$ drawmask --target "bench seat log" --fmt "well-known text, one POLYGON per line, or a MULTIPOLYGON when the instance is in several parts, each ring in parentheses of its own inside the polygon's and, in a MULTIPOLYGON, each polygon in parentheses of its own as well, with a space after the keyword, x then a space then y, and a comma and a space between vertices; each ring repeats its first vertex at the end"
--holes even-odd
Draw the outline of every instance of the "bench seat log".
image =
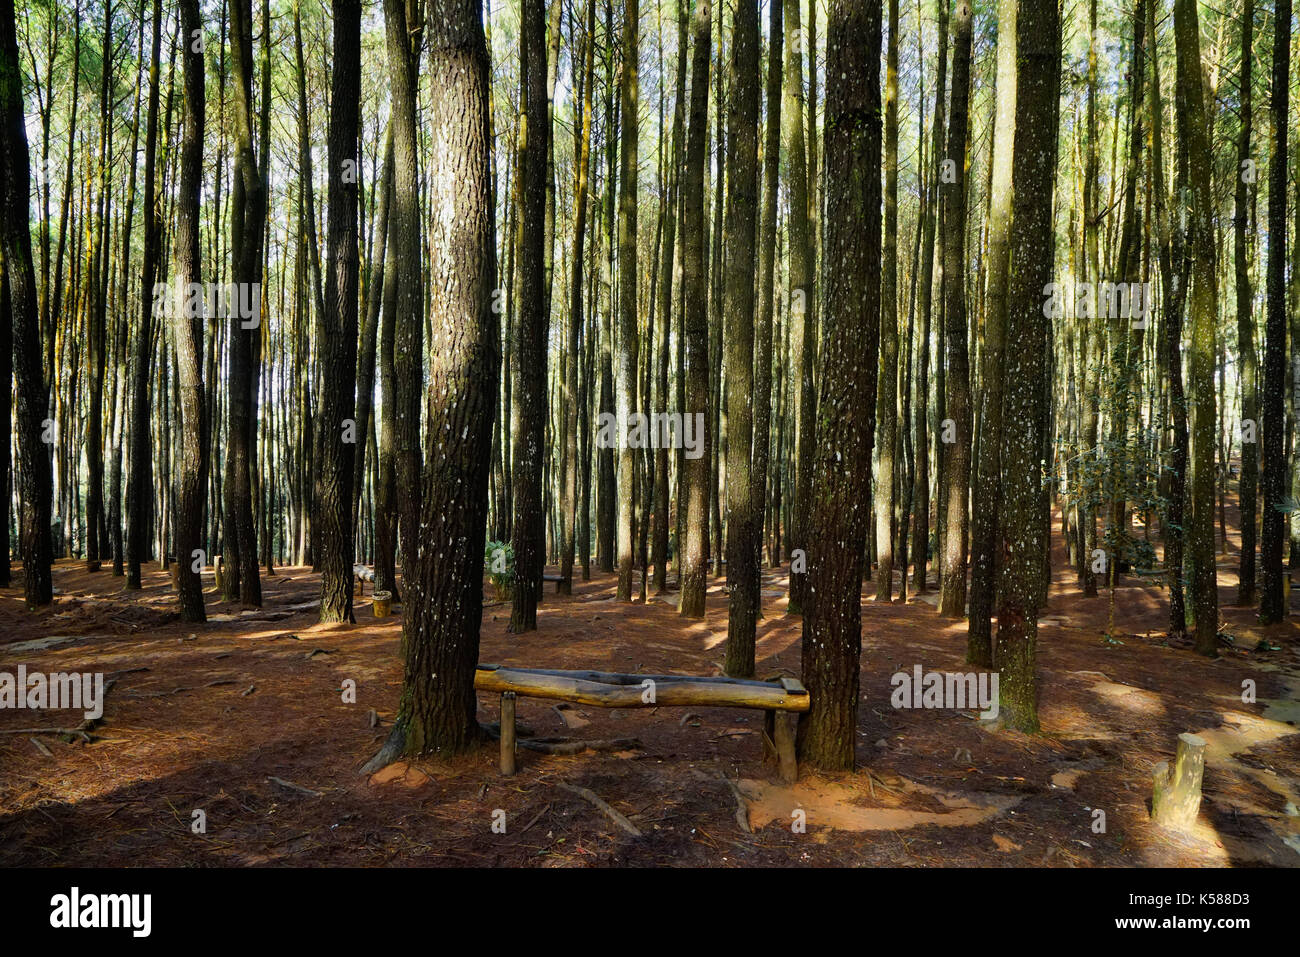
POLYGON ((738 707, 794 712, 809 711, 809 697, 796 680, 784 678, 781 684, 733 679, 667 675, 621 675, 593 672, 546 672, 481 664, 476 671, 475 688, 480 691, 500 693, 511 691, 523 696, 559 700, 599 707, 630 708, 649 706, 693 706, 738 707), (643 684, 647 679, 654 682, 654 702, 645 702, 643 684), (599 680, 596 675, 618 680, 599 680))

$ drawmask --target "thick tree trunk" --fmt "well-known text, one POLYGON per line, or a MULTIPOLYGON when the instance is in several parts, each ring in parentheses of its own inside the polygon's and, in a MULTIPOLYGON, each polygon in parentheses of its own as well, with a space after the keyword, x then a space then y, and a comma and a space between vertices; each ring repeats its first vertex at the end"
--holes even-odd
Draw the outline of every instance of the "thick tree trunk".
POLYGON ((880 298, 878 265, 881 253, 881 96, 879 72, 882 16, 880 0, 831 0, 828 19, 825 148, 826 198, 824 352, 809 538, 809 588, 802 646, 802 675, 812 703, 798 730, 800 757, 824 770, 853 770, 857 730, 864 546, 870 523, 868 510, 861 506, 869 493, 874 435, 880 298))
MULTIPOLYGON (((403 636, 405 675, 398 715, 387 744, 366 767, 371 771, 401 754, 453 754, 471 749, 480 740, 474 679, 478 659, 492 423, 496 406, 500 334, 491 292, 497 284, 494 206, 491 159, 489 66, 479 0, 434 0, 428 21, 429 71, 434 79, 428 110, 431 220, 431 282, 427 448, 423 462, 419 552, 412 545, 405 553, 403 636)), ((390 39, 407 43, 404 31, 395 37, 392 29, 405 19, 390 19, 390 39)), ((399 181, 404 150, 397 149, 399 181)), ((388 0, 390 16, 400 0, 388 0)))

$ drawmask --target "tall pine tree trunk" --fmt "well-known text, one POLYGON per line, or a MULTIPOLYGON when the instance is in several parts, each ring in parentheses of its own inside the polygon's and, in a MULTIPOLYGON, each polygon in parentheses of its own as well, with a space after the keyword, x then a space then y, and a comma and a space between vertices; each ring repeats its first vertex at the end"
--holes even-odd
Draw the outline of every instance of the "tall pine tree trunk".
POLYGON ((965 615, 967 582, 966 550, 968 530, 968 503, 973 437, 967 342, 966 263, 966 150, 972 38, 972 12, 970 0, 957 0, 953 25, 953 79, 946 159, 954 165, 955 181, 946 183, 943 192, 944 218, 944 267, 943 271, 945 348, 946 417, 952 421, 956 440, 948 446, 943 457, 943 479, 946 488, 944 549, 942 554, 940 613, 957 619, 965 615))
POLYGON ((800 0, 784 0, 786 25, 792 39, 785 51, 786 74, 782 108, 783 143, 786 151, 789 182, 789 303, 791 350, 791 418, 794 431, 794 490, 789 538, 792 551, 798 550, 804 560, 791 562, 788 613, 802 615, 807 593, 806 555, 808 544, 807 520, 815 436, 813 369, 816 355, 816 338, 812 324, 813 266, 813 240, 809 219, 809 184, 804 119, 804 76, 800 0))
POLYGON ((1248 202, 1245 170, 1250 160, 1250 144, 1252 131, 1253 43, 1254 0, 1245 0, 1241 17, 1240 112, 1234 197, 1234 254, 1238 356, 1240 364, 1241 412, 1241 469, 1239 488, 1241 548, 1239 571, 1238 604, 1248 605, 1254 602, 1256 585, 1256 531, 1259 467, 1257 375, 1258 366, 1247 238, 1248 202))
POLYGON ((49 398, 42 362, 37 293, 29 227, 30 177, 22 81, 12 0, 0 0, 0 120, 5 130, 0 147, 0 232, 11 310, 1 320, 12 326, 19 462, 18 492, 21 509, 20 546, 24 569, 24 594, 29 609, 52 603, 51 565, 53 554, 51 535, 52 479, 48 448, 42 440, 49 398))
POLYGON ((861 596, 865 542, 870 523, 864 503, 870 491, 880 309, 879 264, 881 252, 881 96, 879 70, 882 20, 880 0, 831 0, 828 19, 825 151, 826 200, 824 350, 809 539, 809 589, 802 644, 802 675, 812 703, 798 730, 801 758, 823 770, 852 770, 857 732, 861 638, 861 596))
POLYGON ((151 524, 153 477, 153 445, 150 427, 149 384, 154 346, 153 319, 153 289, 157 279, 162 229, 162 190, 156 167, 158 128, 161 35, 163 29, 161 0, 154 0, 144 163, 145 180, 144 199, 144 229, 141 268, 141 323, 134 344, 132 379, 129 473, 127 489, 126 589, 141 588, 141 565, 150 551, 148 531, 151 524))
POLYGON ((316 487, 321 571, 320 621, 353 621, 352 596, 354 542, 352 524, 352 483, 358 429, 363 437, 366 424, 354 420, 359 266, 357 195, 361 66, 360 37, 361 0, 333 0, 333 57, 331 75, 331 107, 328 136, 328 221, 325 311, 320 318, 318 342, 323 388, 321 407, 322 452, 316 487))
MULTIPOLYGON (((1217 656, 1218 611, 1214 537, 1216 399, 1214 385, 1217 309, 1217 287, 1215 245, 1212 221, 1213 201, 1210 189, 1210 147, 1207 134, 1196 0, 1175 0, 1174 20, 1177 60, 1177 109, 1180 130, 1190 161, 1190 196, 1186 213, 1191 257, 1189 378, 1191 410, 1191 483, 1192 513, 1189 541, 1192 565, 1191 594, 1195 620, 1194 649, 1202 655, 1217 656)), ((1277 439, 1278 475, 1285 469, 1281 457, 1282 419, 1280 415, 1270 421, 1276 425, 1272 434, 1277 439)), ((1281 555, 1281 512, 1274 512, 1278 517, 1276 542, 1277 568, 1280 575, 1281 555)), ((1265 423, 1266 474, 1269 448, 1269 421, 1265 423)), ((1279 413, 1282 398, 1280 387, 1277 393, 1279 413)), ((1268 512, 1266 479, 1266 522, 1268 512)))
MULTIPOLYGON (((478 658, 492 423, 496 406, 499 363, 499 333, 492 292, 497 283, 495 227, 491 156, 489 67, 479 0, 434 0, 428 21, 429 70, 434 80, 427 112, 433 234, 428 248, 432 251, 427 444, 423 463, 419 552, 413 546, 405 554, 403 640, 406 661, 402 696, 391 736, 366 769, 374 770, 401 754, 453 754, 471 749, 480 739, 474 679, 478 658)), ((390 18, 390 41, 407 42, 405 32, 394 37, 391 28, 405 18, 390 18)), ((388 0, 390 15, 398 0, 388 0)), ((399 174, 404 149, 398 149, 399 174)))
POLYGON ((180 0, 185 108, 184 131, 181 144, 172 269, 173 296, 171 305, 179 392, 181 451, 175 523, 175 544, 182 619, 198 623, 206 620, 201 578, 195 568, 197 551, 203 547, 203 515, 206 502, 211 437, 202 371, 203 339, 203 315, 187 315, 188 290, 200 282, 200 194, 202 186, 202 150, 205 126, 205 91, 198 0, 180 0))
POLYGON ((899 357, 897 268, 898 242, 898 92, 899 0, 888 0, 888 37, 886 51, 886 67, 884 133, 884 157, 885 171, 883 257, 881 269, 880 366, 877 399, 877 450, 878 464, 875 496, 877 565, 875 600, 891 602, 894 547, 894 510, 897 493, 895 481, 898 428, 898 363, 899 357))
POLYGON ((729 623, 724 672, 733 677, 754 676, 754 649, 758 604, 757 557, 761 522, 756 522, 751 495, 753 403, 763 399, 754 394, 754 300, 756 260, 758 119, 760 103, 760 32, 757 0, 736 0, 728 109, 727 244, 724 252, 725 314, 724 318, 727 426, 726 487, 727 507, 726 561, 729 590, 729 623))
POLYGON ((916 423, 915 510, 914 552, 915 556, 914 590, 917 595, 926 592, 930 525, 929 411, 931 315, 934 260, 936 256, 934 247, 938 216, 938 190, 940 158, 942 154, 945 117, 949 7, 949 0, 938 0, 939 14, 938 26, 939 38, 929 180, 929 188, 925 197, 925 218, 920 265, 918 310, 921 318, 919 350, 917 368, 916 423))
POLYGON ((543 512, 542 485, 546 407, 546 358, 544 296, 546 174, 549 134, 546 92, 546 0, 525 0, 522 10, 521 63, 521 110, 519 194, 520 208, 519 288, 521 293, 516 311, 513 350, 514 397, 518 427, 512 434, 512 459, 513 545, 515 569, 510 630, 516 634, 536 629, 536 609, 545 547, 536 519, 543 512))
MULTIPOLYGON (((711 0, 697 0, 692 27, 692 67, 688 134, 682 198, 684 248, 682 281, 684 302, 686 402, 682 416, 701 416, 707 434, 710 429, 708 312, 704 265, 703 229, 704 213, 704 175, 708 138, 708 103, 712 32, 711 0)), ((680 615, 700 619, 705 613, 709 543, 708 516, 710 466, 706 436, 696 436, 700 448, 685 457, 685 503, 685 544, 681 576, 680 615)))
POLYGON ((630 601, 633 569, 636 462, 637 450, 628 441, 633 415, 637 410, 638 317, 637 312, 637 201, 639 130, 639 78, 638 61, 639 39, 639 0, 624 0, 624 16, 622 40, 622 77, 620 85, 620 130, 618 234, 618 295, 615 376, 619 442, 617 479, 618 529, 617 540, 618 577, 617 596, 620 601, 630 601))
POLYGON ((251 0, 231 0, 230 37, 233 64, 235 129, 237 150, 235 178, 231 198, 233 278, 242 300, 252 303, 256 315, 245 317, 236 310, 223 317, 228 325, 227 457, 225 499, 225 525, 227 598, 238 599, 244 607, 261 607, 261 588, 253 508, 254 428, 254 402, 257 374, 255 369, 253 335, 260 335, 261 299, 250 292, 260 284, 262 265, 261 253, 266 214, 266 191, 253 146, 251 0))
POLYGON ((1052 198, 1056 170, 1058 90, 1061 65, 1061 23, 1056 4, 1023 5, 1017 13, 1017 89, 1012 177, 1017 187, 1013 198, 1006 340, 1017 345, 1004 356, 1003 422, 1017 424, 1001 431, 1001 498, 998 516, 1001 557, 998 620, 994 659, 1000 674, 1000 709, 1006 725, 1027 732, 1038 731, 1036 668, 1036 648, 1039 582, 1046 544, 1039 509, 1042 444, 1041 432, 1046 335, 1042 296, 1053 266, 1052 198))
POLYGON ((972 527, 971 558, 972 563, 967 662, 986 668, 993 666, 991 616, 996 612, 997 554, 1001 437, 1003 426, 1003 362, 1008 306, 1009 238, 1013 193, 1012 174, 1017 95, 1016 30, 1018 0, 998 0, 998 42, 996 50, 996 94, 988 233, 988 292, 986 301, 980 420, 972 527))
POLYGON ((1263 511, 1260 544, 1261 594, 1259 617, 1264 624, 1280 622, 1286 615, 1282 578, 1285 519, 1279 508, 1285 495, 1287 470, 1284 456, 1287 316, 1285 300, 1287 177, 1290 64, 1291 0, 1277 0, 1274 18, 1273 66, 1271 100, 1272 140, 1269 153, 1268 224, 1269 245, 1266 278, 1267 308, 1264 351, 1264 388, 1262 414, 1263 511))
POLYGON ((565 449, 562 473, 562 514, 564 525, 561 537, 560 592, 571 594, 575 551, 575 531, 581 527, 578 517, 578 477, 580 469, 585 471, 585 462, 579 458, 579 401, 583 394, 578 380, 582 374, 579 351, 584 318, 583 303, 584 292, 583 283, 588 203, 595 44, 594 27, 595 0, 587 0, 586 33, 582 47, 582 60, 580 118, 575 124, 575 216, 571 279, 571 292, 562 414, 565 418, 565 449))

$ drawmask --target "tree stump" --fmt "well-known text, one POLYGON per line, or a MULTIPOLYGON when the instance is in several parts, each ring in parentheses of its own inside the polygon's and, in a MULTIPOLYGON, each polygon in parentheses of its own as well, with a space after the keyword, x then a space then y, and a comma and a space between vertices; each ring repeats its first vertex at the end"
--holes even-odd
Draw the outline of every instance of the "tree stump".
POLYGON ((1180 737, 1172 770, 1167 762, 1161 762, 1153 770, 1152 820, 1160 825, 1179 830, 1188 830, 1195 824, 1200 804, 1204 765, 1205 739, 1191 733, 1182 733, 1180 737))

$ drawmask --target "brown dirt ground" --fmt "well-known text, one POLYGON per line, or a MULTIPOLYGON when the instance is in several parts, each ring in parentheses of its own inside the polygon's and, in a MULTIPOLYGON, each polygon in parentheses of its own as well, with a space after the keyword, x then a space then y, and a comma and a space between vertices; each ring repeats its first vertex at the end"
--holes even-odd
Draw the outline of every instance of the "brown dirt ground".
MULTIPOLYGON (((356 773, 388 733, 400 686, 400 616, 375 620, 368 595, 357 604, 357 626, 315 624, 318 577, 305 568, 283 568, 264 580, 264 610, 243 613, 209 595, 209 624, 179 622, 166 574, 149 565, 143 592, 123 594, 120 579, 62 560, 55 569, 56 603, 37 615, 25 611, 18 586, 0 592, 0 670, 120 672, 91 740, 40 736, 52 758, 14 728, 75 726, 73 712, 0 711, 0 865, 672 865, 1295 866, 1300 864, 1300 736, 1300 630, 1294 621, 1261 629, 1251 608, 1236 608, 1235 538, 1219 564, 1223 629, 1247 645, 1261 637, 1278 650, 1228 649, 1214 662, 1165 643, 1165 593, 1150 581, 1130 577, 1117 594, 1118 643, 1105 641, 1106 596, 1085 600, 1063 560, 1057 522, 1055 579, 1039 636, 1041 736, 987 729, 968 713, 892 709, 890 675, 919 663, 926 669, 964 670, 965 625, 940 619, 927 601, 885 605, 865 598, 857 774, 822 775, 803 768, 797 787, 781 788, 760 755, 761 713, 735 709, 570 709, 571 730, 548 701, 519 699, 519 721, 538 737, 637 738, 641 749, 552 757, 521 750, 518 776, 500 777, 495 743, 456 761, 428 759, 368 779, 356 773), (1210 742, 1200 826, 1192 836, 1169 836, 1148 823, 1152 766, 1170 758, 1182 731, 1206 732, 1210 742), (645 834, 633 839, 560 782, 588 788, 630 818, 645 834), (13 650, 17 642, 72 635, 48 649, 13 650), (1242 704, 1241 682, 1255 679, 1259 701, 1242 704), (191 834, 192 810, 206 812, 207 834, 191 834), (356 704, 342 703, 342 681, 356 681, 356 704), (746 798, 746 834, 729 779, 746 798), (491 831, 496 809, 506 811, 506 834, 491 831), (314 796, 272 783, 273 776, 320 793, 314 796), (805 812, 806 833, 791 829, 795 809, 805 812), (1105 833, 1094 833, 1094 809, 1105 811, 1105 833)), ((705 621, 682 622, 669 598, 619 605, 612 574, 596 574, 560 600, 548 583, 535 634, 507 635, 508 604, 485 607, 480 660, 538 667, 720 674, 727 598, 715 581, 705 621)), ((799 673, 800 622, 785 615, 786 568, 765 571, 766 618, 759 625, 759 676, 799 673)), ((495 721, 498 702, 481 694, 481 721, 495 721)))

